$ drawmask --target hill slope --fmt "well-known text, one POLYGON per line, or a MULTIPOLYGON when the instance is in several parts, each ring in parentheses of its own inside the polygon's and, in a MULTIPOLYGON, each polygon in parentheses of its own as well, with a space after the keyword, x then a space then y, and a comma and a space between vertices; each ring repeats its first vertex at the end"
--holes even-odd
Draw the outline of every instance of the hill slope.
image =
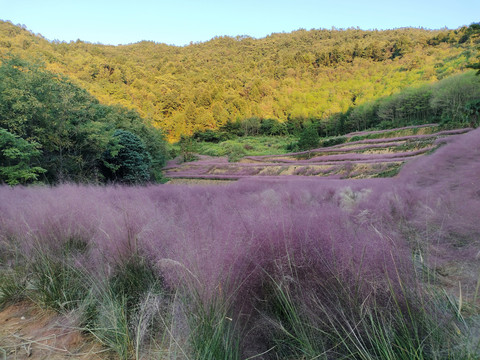
POLYGON ((357 104, 394 93, 408 86, 434 81, 461 70, 476 57, 479 40, 478 30, 474 25, 456 30, 440 30, 436 31, 409 28, 383 31, 365 31, 357 29, 337 30, 300 30, 286 34, 273 34, 263 39, 219 37, 206 42, 180 47, 144 42, 123 46, 107 46, 79 41, 68 43, 52 42, 8 22, 0 22, 0 55, 10 53, 44 61, 48 69, 68 76, 106 104, 118 104, 137 109, 142 116, 150 117, 174 139, 197 130, 215 128, 228 120, 256 116, 284 120, 288 118, 308 117, 323 118, 357 104))

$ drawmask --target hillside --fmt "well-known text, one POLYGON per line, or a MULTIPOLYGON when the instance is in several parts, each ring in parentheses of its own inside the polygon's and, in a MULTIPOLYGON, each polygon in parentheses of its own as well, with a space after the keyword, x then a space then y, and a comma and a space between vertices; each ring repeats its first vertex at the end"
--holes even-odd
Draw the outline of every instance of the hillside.
POLYGON ((358 29, 300 30, 290 33, 273 34, 261 39, 246 37, 218 37, 206 42, 179 47, 145 41, 130 45, 114 46, 86 43, 81 41, 66 43, 50 41, 21 27, 0 21, 0 56, 9 53, 44 62, 49 70, 70 77, 74 82, 87 90, 104 104, 118 104, 138 110, 141 115, 152 119, 169 134, 169 139, 178 139, 181 134, 190 134, 197 130, 214 129, 229 120, 244 119, 254 116, 284 120, 291 118, 311 118, 324 119, 336 113, 383 96, 388 96, 410 86, 433 82, 464 69, 465 65, 476 61, 480 39, 478 27, 473 25, 455 30, 430 30, 409 28, 381 31, 366 31, 358 29))
POLYGON ((4 58, 0 66, 0 183, 15 184, 25 184, 39 181, 50 184, 67 181, 96 183, 113 181, 117 182, 132 183, 151 181, 159 181, 162 177, 160 171, 168 157, 165 140, 162 131, 140 117, 137 112, 118 106, 99 104, 98 100, 66 78, 47 71, 43 68, 13 56, 4 58))

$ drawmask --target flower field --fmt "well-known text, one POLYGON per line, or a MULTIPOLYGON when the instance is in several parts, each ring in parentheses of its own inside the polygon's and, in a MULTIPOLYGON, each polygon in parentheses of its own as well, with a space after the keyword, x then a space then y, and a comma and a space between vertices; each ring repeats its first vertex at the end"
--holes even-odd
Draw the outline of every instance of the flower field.
POLYGON ((474 359, 479 356, 478 248, 480 237, 480 129, 380 139, 366 139, 304 153, 267 157, 250 157, 239 163, 205 160, 196 162, 210 170, 205 174, 191 162, 169 170, 204 178, 216 176, 242 178, 237 182, 224 186, 157 185, 144 187, 64 185, 53 187, 0 187, 0 307, 26 299, 59 312, 105 347, 110 357, 126 359, 474 359), (395 177, 371 179, 394 164, 403 165, 395 177), (281 168, 297 166, 291 176, 282 175, 281 168))
POLYGON ((277 177, 292 176, 318 176, 338 179, 384 177, 396 174, 402 165, 412 159, 433 151, 449 136, 467 132, 472 129, 460 129, 444 131, 435 131, 436 125, 429 125, 389 130, 347 134, 348 141, 338 145, 306 151, 281 155, 251 156, 244 157, 237 162, 229 163, 225 157, 216 157, 202 156, 196 161, 178 164, 173 159, 165 169, 165 175, 170 178, 227 179, 238 179, 255 176, 277 177))

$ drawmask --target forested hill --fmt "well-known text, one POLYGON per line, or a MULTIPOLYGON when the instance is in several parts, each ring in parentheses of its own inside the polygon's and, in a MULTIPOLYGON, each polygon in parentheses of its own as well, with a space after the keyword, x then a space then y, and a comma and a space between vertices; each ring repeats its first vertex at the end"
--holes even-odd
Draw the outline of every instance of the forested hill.
POLYGON ((119 104, 138 110, 143 117, 151 118, 168 133, 171 139, 200 130, 217 128, 228 120, 242 119, 254 116, 284 120, 288 118, 311 118, 324 119, 333 114, 373 99, 393 94, 406 87, 435 81, 464 69, 467 64, 477 61, 480 41, 480 26, 476 24, 454 30, 430 30, 410 28, 381 31, 366 31, 358 29, 300 30, 290 33, 273 34, 261 39, 246 37, 218 37, 206 42, 179 47, 145 41, 130 45, 108 46, 79 41, 67 43, 47 40, 29 31, 23 26, 16 26, 9 22, 0 21, 0 55, 11 53, 25 58, 43 61, 50 71, 66 75, 105 104, 119 104))

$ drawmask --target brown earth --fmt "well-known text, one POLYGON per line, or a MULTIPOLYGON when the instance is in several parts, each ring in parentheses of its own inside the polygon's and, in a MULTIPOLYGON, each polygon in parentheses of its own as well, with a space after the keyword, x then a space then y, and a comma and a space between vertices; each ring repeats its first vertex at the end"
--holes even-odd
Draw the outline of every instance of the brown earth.
POLYGON ((112 355, 92 338, 82 333, 71 325, 72 321, 68 319, 68 315, 61 315, 52 311, 42 309, 31 303, 23 302, 6 307, 0 313, 0 360, 18 360, 22 359, 43 360, 77 359, 82 360, 97 360, 110 359, 112 355))

